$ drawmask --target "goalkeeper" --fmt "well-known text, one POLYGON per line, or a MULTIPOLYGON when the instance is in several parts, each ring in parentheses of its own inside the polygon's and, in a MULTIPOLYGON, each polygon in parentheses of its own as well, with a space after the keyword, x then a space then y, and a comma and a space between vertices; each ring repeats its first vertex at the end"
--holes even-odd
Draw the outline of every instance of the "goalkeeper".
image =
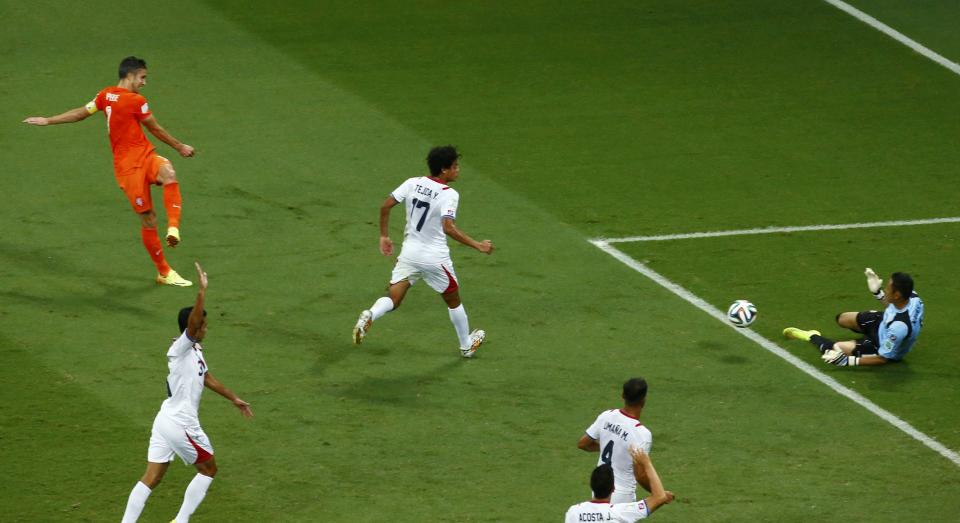
POLYGON ((782 333, 788 338, 808 341, 820 350, 824 362, 838 366, 879 365, 901 360, 911 349, 919 336, 923 324, 924 310, 923 302, 914 291, 914 282, 910 275, 900 272, 893 273, 886 283, 871 269, 867 268, 865 272, 869 289, 877 299, 887 305, 883 311, 845 312, 836 316, 838 325, 864 335, 860 340, 835 342, 822 336, 820 332, 815 330, 806 331, 793 327, 786 328, 782 333))

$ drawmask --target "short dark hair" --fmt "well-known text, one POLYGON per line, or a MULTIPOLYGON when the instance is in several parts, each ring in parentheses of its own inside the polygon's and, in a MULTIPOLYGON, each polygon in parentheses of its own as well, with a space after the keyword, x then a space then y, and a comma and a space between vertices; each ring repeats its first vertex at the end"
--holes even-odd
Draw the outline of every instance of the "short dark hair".
POLYGON ((147 65, 144 60, 133 56, 128 56, 120 62, 118 74, 120 79, 125 79, 127 75, 140 69, 146 69, 147 65))
POLYGON ((591 489, 595 498, 600 499, 609 498, 614 490, 614 474, 611 464, 603 464, 596 467, 591 474, 591 489))
POLYGON ((451 167, 461 156, 457 151, 455 146, 451 145, 433 147, 429 152, 427 158, 427 163, 432 177, 440 175, 442 170, 451 167))
POLYGON ((913 293, 914 287, 914 282, 912 278, 909 274, 901 272, 894 272, 891 277, 891 283, 894 290, 898 291, 901 295, 902 299, 909 299, 913 293))
POLYGON ((642 403, 645 399, 648 387, 647 383, 643 378, 638 377, 627 380, 623 386, 623 399, 627 405, 636 405, 642 403))
MULTIPOLYGON (((181 333, 186 330, 188 324, 188 320, 191 313, 194 307, 190 306, 181 309, 178 314, 178 323, 181 333)), ((205 310, 203 311, 203 315, 205 318, 207 314, 205 310)))

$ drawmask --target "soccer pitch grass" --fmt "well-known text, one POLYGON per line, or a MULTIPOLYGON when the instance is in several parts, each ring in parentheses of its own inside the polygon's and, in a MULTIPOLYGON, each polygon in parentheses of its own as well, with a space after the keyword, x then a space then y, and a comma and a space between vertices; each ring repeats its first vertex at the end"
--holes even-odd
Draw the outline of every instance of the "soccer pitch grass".
MULTIPOLYGON (((204 349, 212 372, 252 405, 256 418, 244 421, 224 400, 207 392, 201 419, 215 447, 220 471, 195 521, 559 521, 568 505, 586 499, 594 456, 575 450, 576 440, 599 411, 615 406, 623 379, 642 374, 652 387, 644 420, 654 434, 653 462, 678 500, 653 516, 664 521, 955 521, 960 515, 960 468, 590 245, 586 239, 759 227, 957 216, 960 167, 959 77, 823 2, 642 2, 405 4, 173 2, 132 6, 90 1, 84 23, 66 2, 1 2, 0 69, 3 204, 0 403, 1 521, 118 520, 130 489, 142 472, 150 425, 164 394, 165 357, 177 309, 193 301, 193 289, 155 288, 134 217, 114 184, 102 119, 39 130, 16 122, 80 106, 114 79, 113 68, 128 53, 145 57, 151 69, 145 94, 160 123, 199 151, 195 159, 172 158, 184 192, 183 244, 168 256, 185 277, 194 258, 210 272, 210 332, 204 349), (471 324, 489 333, 478 359, 462 362, 442 302, 419 284, 399 310, 376 324, 363 347, 352 347, 349 333, 357 314, 381 293, 393 262, 376 254, 377 206, 404 178, 422 174, 426 150, 439 143, 456 143, 464 153, 458 224, 473 237, 493 239, 499 250, 489 257, 452 246, 471 324)), ((894 229, 823 232, 620 245, 624 251, 721 308, 734 298, 750 298, 761 308, 756 330, 954 450, 960 449, 956 353, 958 224, 894 229), (833 313, 874 306, 860 275, 863 267, 912 272, 927 306, 927 328, 905 363, 870 370, 825 368, 807 344, 780 342, 779 329, 794 324, 830 331, 833 313)), ((864 0, 854 4, 957 62, 960 56, 957 7, 864 0)), ((177 464, 150 498, 141 521, 170 521, 193 471, 177 464)), ((393 239, 399 243, 402 216, 393 212, 393 239)))

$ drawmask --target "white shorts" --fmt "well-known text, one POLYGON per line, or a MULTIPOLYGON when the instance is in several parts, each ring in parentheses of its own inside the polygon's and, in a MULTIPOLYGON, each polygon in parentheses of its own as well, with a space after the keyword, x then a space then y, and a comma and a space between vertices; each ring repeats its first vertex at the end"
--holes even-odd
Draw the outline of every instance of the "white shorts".
POLYGON ((636 495, 636 491, 619 491, 615 490, 612 494, 610 500, 610 504, 623 503, 631 503, 637 501, 636 495))
POLYGON ((184 427, 163 413, 159 413, 154 421, 148 449, 147 461, 154 463, 167 463, 173 461, 175 455, 179 456, 184 463, 189 465, 202 463, 212 458, 214 451, 209 439, 200 426, 190 427, 184 427))
POLYGON ((413 284, 419 279, 423 279, 432 289, 441 294, 446 294, 457 290, 459 286, 452 262, 449 258, 440 262, 432 263, 424 263, 398 259, 391 276, 390 285, 406 280, 413 284))

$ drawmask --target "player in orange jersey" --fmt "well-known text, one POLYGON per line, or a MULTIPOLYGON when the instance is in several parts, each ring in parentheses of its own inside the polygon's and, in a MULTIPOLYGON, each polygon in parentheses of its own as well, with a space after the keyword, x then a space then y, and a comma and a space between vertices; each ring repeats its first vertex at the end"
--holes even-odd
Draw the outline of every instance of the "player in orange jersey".
POLYGON ((156 154, 154 147, 144 134, 141 125, 145 127, 156 137, 173 148, 183 157, 194 156, 194 148, 177 140, 159 125, 150 111, 146 99, 138 93, 146 85, 147 67, 144 60, 131 56, 122 60, 119 67, 119 84, 102 89, 93 100, 84 106, 52 117, 29 117, 22 121, 28 124, 41 126, 82 121, 97 111, 104 111, 114 160, 114 169, 117 182, 126 195, 136 213, 140 215, 142 241, 158 271, 157 283, 178 286, 189 286, 193 283, 183 278, 167 264, 157 230, 157 216, 153 209, 150 185, 163 185, 163 199, 168 221, 166 240, 167 246, 174 247, 180 243, 179 225, 182 201, 176 174, 169 160, 156 154))

